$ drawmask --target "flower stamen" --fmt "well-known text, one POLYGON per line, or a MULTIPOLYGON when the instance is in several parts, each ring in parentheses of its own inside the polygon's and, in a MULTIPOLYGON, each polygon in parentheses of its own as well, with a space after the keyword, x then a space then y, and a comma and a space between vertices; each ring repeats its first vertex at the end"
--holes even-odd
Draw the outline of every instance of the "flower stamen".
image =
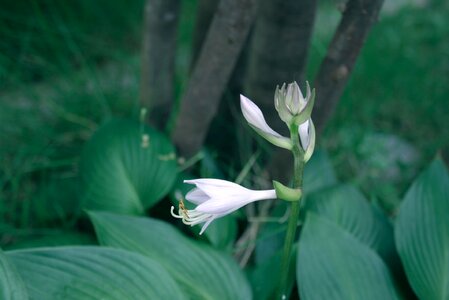
POLYGON ((179 201, 179 210, 183 212, 182 213, 187 220, 189 218, 188 211, 185 206, 182 197, 179 201))

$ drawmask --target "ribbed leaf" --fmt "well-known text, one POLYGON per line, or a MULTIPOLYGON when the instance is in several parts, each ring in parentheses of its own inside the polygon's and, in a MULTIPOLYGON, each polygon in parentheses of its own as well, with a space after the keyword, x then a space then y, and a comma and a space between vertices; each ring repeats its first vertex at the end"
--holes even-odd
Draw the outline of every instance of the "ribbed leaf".
POLYGON ((323 217, 333 222, 352 235, 364 244, 377 251, 386 261, 391 261, 392 257, 396 258, 395 253, 393 237, 393 231, 386 218, 382 218, 380 214, 366 199, 361 192, 351 185, 340 185, 312 194, 306 199, 305 211, 310 212, 314 212, 323 217))
POLYGON ((174 149, 166 137, 154 130, 132 121, 124 120, 113 120, 98 130, 87 144, 82 155, 81 171, 84 188, 84 208, 106 210, 123 213, 137 214, 150 207, 168 193, 176 178, 176 168, 174 149), (148 141, 145 145, 142 139, 143 134, 148 135, 148 141))
POLYGON ((22 279, 16 269, 14 265, 12 265, 8 258, 1 249, 0 252, 0 299, 5 300, 24 300, 28 299, 28 297, 25 285, 22 279))
POLYGON ((308 213, 299 243, 299 247, 297 263, 297 276, 301 299, 324 299, 342 300, 354 299, 377 300, 398 299, 397 293, 388 270, 381 258, 372 250, 334 223, 312 213, 308 213))
POLYGON ((72 231, 65 232, 57 232, 53 234, 47 234, 39 236, 25 236, 25 238, 11 245, 6 248, 8 250, 13 250, 30 248, 45 247, 59 246, 78 245, 95 245, 96 241, 94 237, 84 234, 72 231))
MULTIPOLYGON (((274 299, 275 293, 279 283, 278 277, 273 277, 273 274, 280 274, 281 263, 283 254, 283 249, 282 249, 268 259, 261 263, 251 270, 249 272, 249 279, 252 286, 253 287, 254 299, 261 300, 269 300, 274 299)), ((287 295, 291 294, 295 281, 296 275, 296 271, 294 267, 290 268, 287 280, 287 295)), ((297 245, 295 244, 292 250, 292 259, 291 264, 296 265, 297 249, 297 245)), ((291 299, 288 296, 287 299, 291 299)))
POLYGON ((228 256, 213 249, 208 246, 195 243, 182 235, 170 225, 161 221, 149 218, 133 217, 101 212, 89 213, 94 224, 100 243, 104 245, 136 251, 156 260, 162 264, 181 286, 190 299, 228 299, 232 300, 241 299, 251 299, 251 291, 245 277, 234 261, 228 256))
POLYGON ((319 150, 314 153, 312 157, 306 165, 304 171, 304 179, 303 185, 305 195, 321 189, 337 184, 337 178, 331 162, 329 158, 327 153, 323 150, 319 150))
POLYGON ((57 248, 44 248, 33 250, 22 250, 8 252, 9 258, 16 266, 26 285, 31 299, 45 300, 54 299, 76 299, 91 300, 104 299, 113 300, 134 299, 138 300, 147 299, 184 299, 179 287, 168 273, 155 261, 141 255, 123 250, 98 247, 59 247, 57 248))
POLYGON ((395 234, 397 247, 406 271, 407 276, 416 294, 422 299, 449 299, 449 176, 441 159, 436 159, 418 178, 413 184, 407 193, 400 208, 395 227, 395 234))

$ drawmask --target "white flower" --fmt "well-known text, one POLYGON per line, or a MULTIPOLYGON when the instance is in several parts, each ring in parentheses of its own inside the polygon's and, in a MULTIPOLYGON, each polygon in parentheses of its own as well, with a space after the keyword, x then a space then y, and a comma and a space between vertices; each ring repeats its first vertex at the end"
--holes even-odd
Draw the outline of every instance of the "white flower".
POLYGON ((242 113, 249 124, 255 131, 267 140, 273 144, 282 148, 291 149, 291 143, 290 139, 282 136, 271 128, 266 122, 262 112, 256 104, 246 97, 240 94, 240 101, 242 113))
POLYGON ((304 161, 306 162, 309 160, 313 153, 315 147, 315 143, 316 135, 315 128, 311 118, 305 122, 300 125, 299 126, 299 134, 301 145, 304 151, 305 151, 304 156, 304 161))
MULTIPOLYGON (((290 150, 293 147, 290 139, 282 136, 271 128, 266 122, 262 112, 256 104, 246 97, 240 94, 242 112, 246 120, 253 129, 263 137, 273 144, 280 147, 290 150)), ((310 158, 314 150, 316 133, 315 135, 315 128, 311 119, 310 118, 300 124, 298 130, 302 148, 305 152, 304 159, 307 162, 310 158)), ((298 126, 293 124, 290 126, 298 126)))
POLYGON ((240 208, 254 201, 272 199, 276 199, 276 194, 275 190, 264 190, 256 191, 245 188, 235 183, 218 179, 197 179, 193 180, 186 180, 183 182, 196 185, 196 187, 187 193, 185 199, 197 205, 196 209, 187 210, 181 200, 179 205, 178 214, 174 213, 174 206, 171 207, 171 213, 174 217, 182 219, 183 223, 191 226, 202 223, 204 224, 200 232, 201 235, 210 224, 214 220, 231 213, 240 208))

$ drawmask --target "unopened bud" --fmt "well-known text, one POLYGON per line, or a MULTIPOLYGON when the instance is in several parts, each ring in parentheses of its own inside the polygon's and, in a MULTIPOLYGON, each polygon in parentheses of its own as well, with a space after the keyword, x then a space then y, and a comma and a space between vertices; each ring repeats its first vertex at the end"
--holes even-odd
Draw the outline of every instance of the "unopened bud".
POLYGON ((315 97, 315 90, 311 91, 310 86, 308 82, 306 82, 307 87, 307 91, 305 99, 297 83, 294 82, 289 84, 286 88, 284 83, 281 88, 277 87, 275 93, 275 107, 280 117, 283 121, 289 125, 296 124, 294 125, 299 125, 303 123, 309 119, 314 105, 315 97))

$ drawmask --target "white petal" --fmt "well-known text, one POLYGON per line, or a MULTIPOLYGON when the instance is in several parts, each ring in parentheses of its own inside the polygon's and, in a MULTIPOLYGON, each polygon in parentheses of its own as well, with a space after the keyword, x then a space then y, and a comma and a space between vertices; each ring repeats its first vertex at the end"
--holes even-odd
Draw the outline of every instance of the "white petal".
POLYGON ((196 210, 203 213, 214 214, 228 214, 253 201, 248 195, 242 195, 240 196, 228 197, 218 198, 212 199, 208 201, 203 203, 196 207, 196 210))
POLYGON ((301 91, 298 84, 295 82, 291 84, 290 83, 292 92, 291 96, 292 98, 291 107, 292 113, 295 115, 301 111, 304 100, 305 101, 301 91))
POLYGON ((202 227, 200 232, 199 235, 202 235, 204 232, 208 227, 211 223, 211 222, 215 220, 215 219, 216 218, 212 217, 207 221, 206 221, 202 227))
POLYGON ((185 180, 184 183, 194 184, 206 194, 211 198, 219 196, 232 196, 232 195, 244 193, 249 190, 235 183, 229 181, 217 179, 196 179, 194 180, 185 180))
POLYGON ((309 124, 310 120, 307 120, 307 121, 299 125, 299 134, 301 142, 302 147, 304 150, 304 152, 307 148, 309 143, 309 124))
POLYGON ((199 178, 201 179, 184 180, 184 183, 199 185, 198 184, 204 185, 208 185, 218 187, 241 187, 241 186, 233 182, 228 181, 219 179, 205 178, 199 178))
POLYGON ((299 89, 299 85, 295 82, 297 87, 297 91, 299 95, 299 99, 300 103, 305 102, 305 99, 302 93, 300 87, 299 89))
POLYGON ((252 201, 255 201, 269 199, 275 199, 277 198, 276 193, 274 189, 270 190, 259 190, 261 191, 250 190, 250 197, 252 201))
POLYGON ((200 204, 210 199, 210 196, 209 196, 200 189, 198 188, 194 188, 187 193, 185 197, 188 201, 196 204, 200 204))
POLYGON ((312 120, 313 119, 310 119, 309 134, 309 142, 305 152, 304 159, 306 163, 311 157, 313 153, 315 147, 315 143, 316 135, 314 124, 312 120))
POLYGON ((228 214, 252 202, 259 201, 259 200, 276 199, 276 194, 274 189, 272 190, 265 190, 259 191, 247 190, 246 192, 229 196, 225 195, 220 196, 203 203, 196 207, 196 210, 204 213, 217 214, 228 214))
POLYGON ((266 133, 277 137, 281 137, 281 135, 273 130, 266 122, 262 113, 258 106, 245 96, 240 95, 242 113, 249 124, 266 133))

